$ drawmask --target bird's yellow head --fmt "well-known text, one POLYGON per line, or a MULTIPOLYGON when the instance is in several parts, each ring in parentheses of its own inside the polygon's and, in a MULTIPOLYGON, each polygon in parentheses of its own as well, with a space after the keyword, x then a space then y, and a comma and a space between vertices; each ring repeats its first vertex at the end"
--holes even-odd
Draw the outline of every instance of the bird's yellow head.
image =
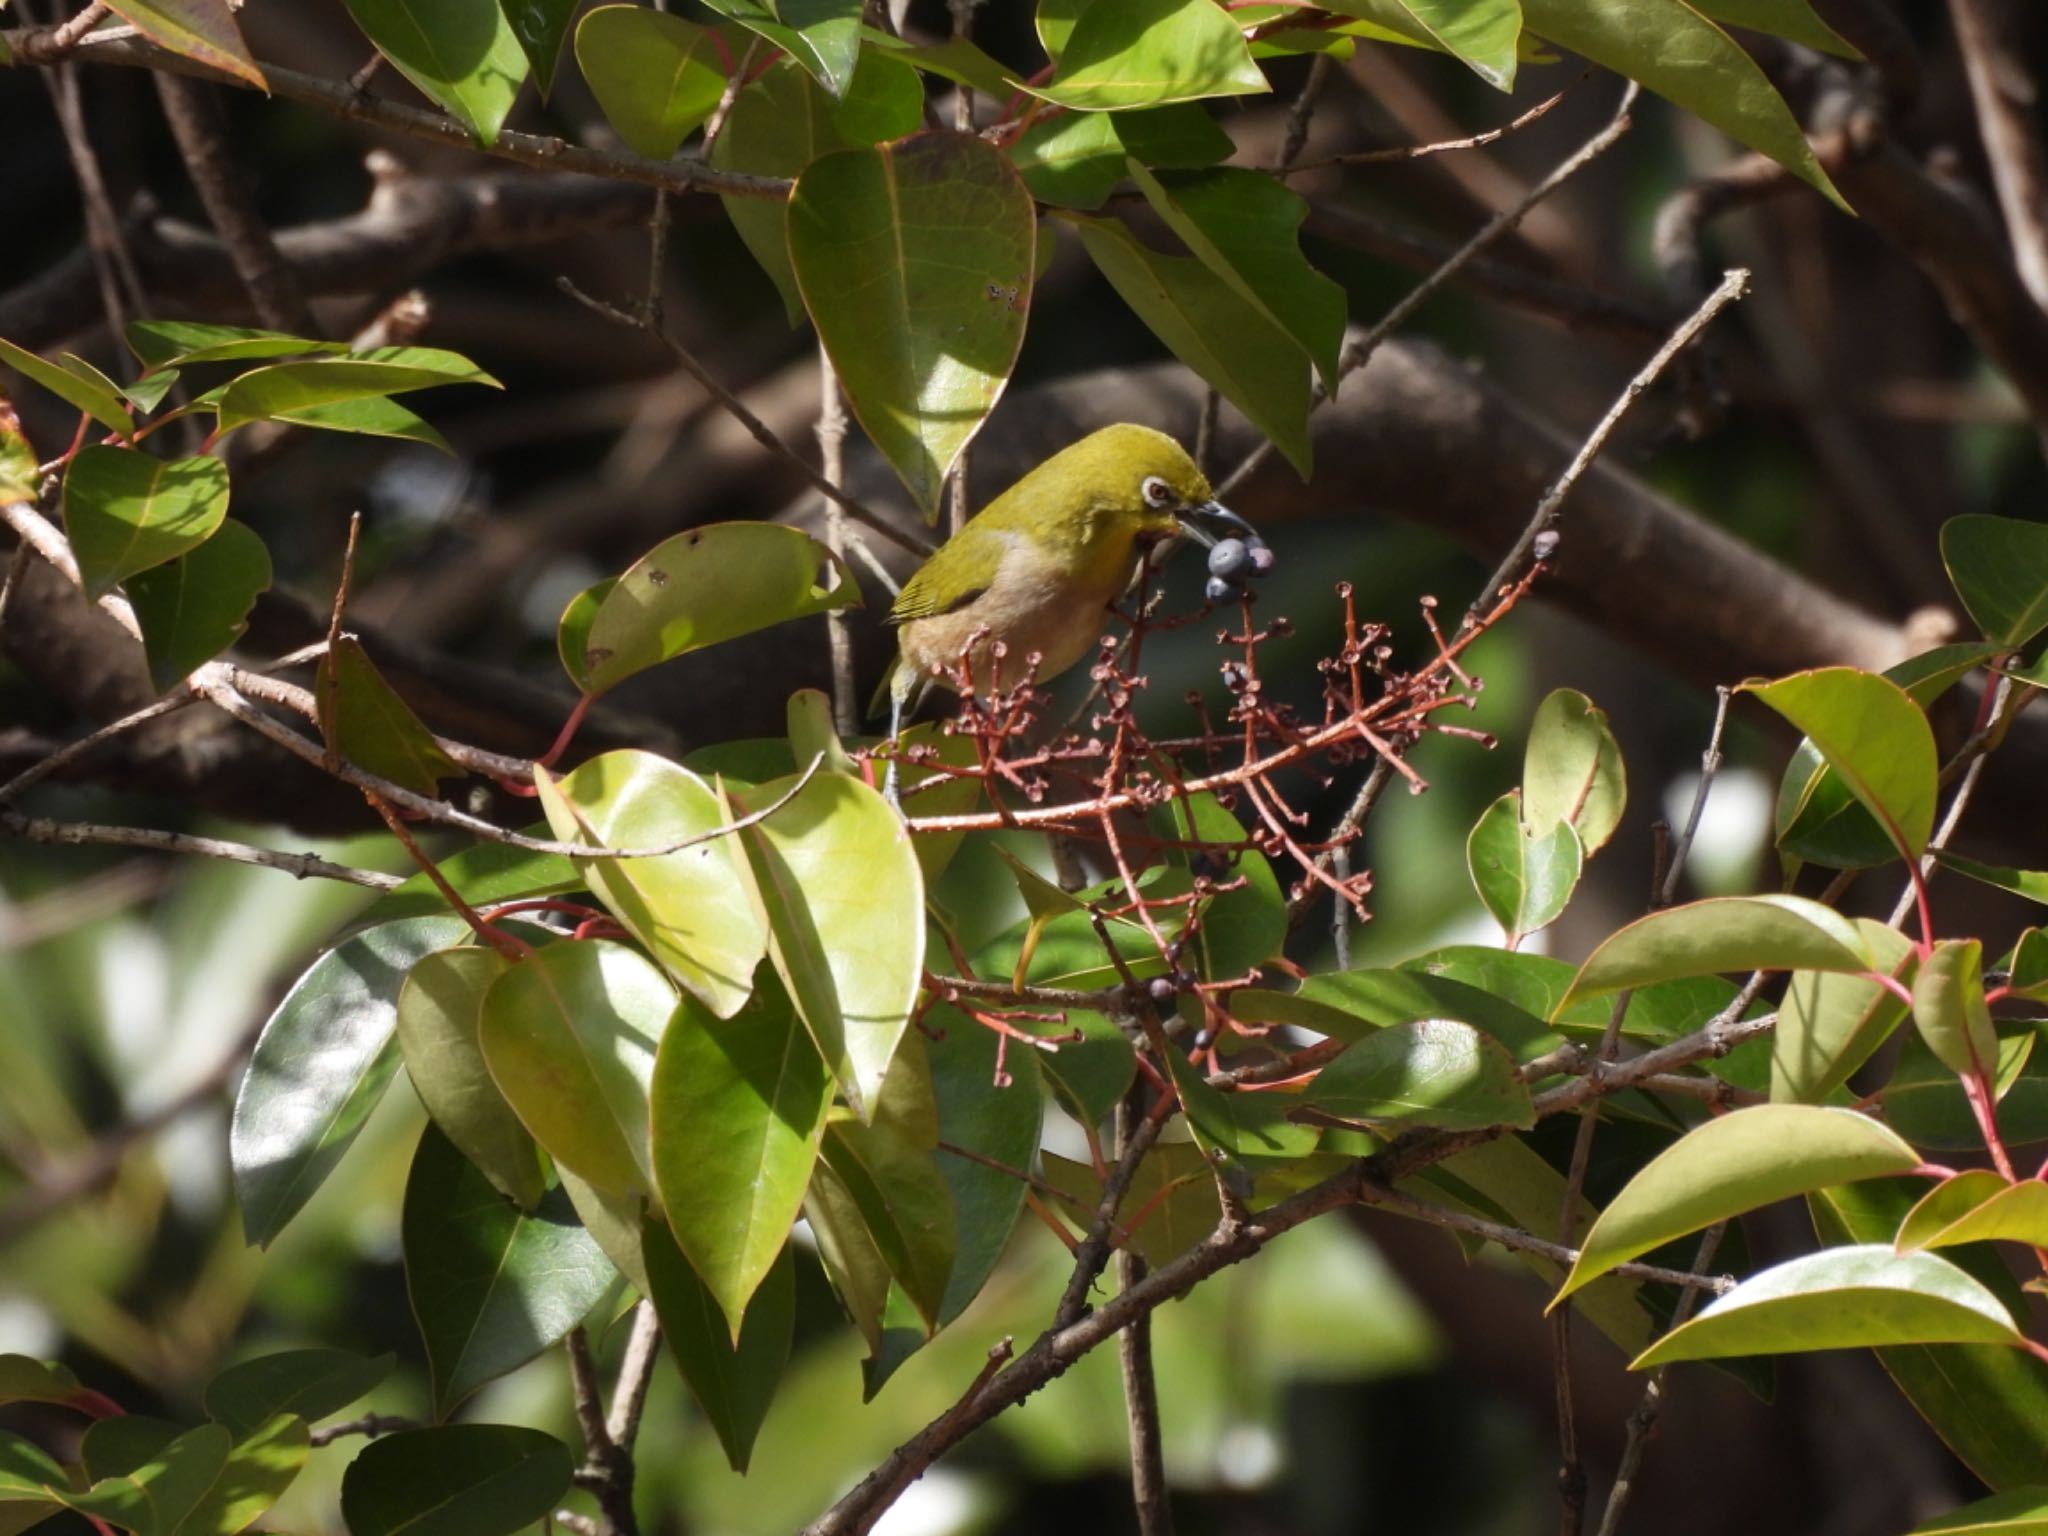
POLYGON ((1162 432, 1132 423, 1104 427, 1043 462, 1002 501, 1028 502, 1029 518, 1042 527, 1067 523, 1069 536, 1086 539, 1113 528, 1139 537, 1165 538, 1185 531, 1187 515, 1213 504, 1210 483, 1179 443, 1162 432))

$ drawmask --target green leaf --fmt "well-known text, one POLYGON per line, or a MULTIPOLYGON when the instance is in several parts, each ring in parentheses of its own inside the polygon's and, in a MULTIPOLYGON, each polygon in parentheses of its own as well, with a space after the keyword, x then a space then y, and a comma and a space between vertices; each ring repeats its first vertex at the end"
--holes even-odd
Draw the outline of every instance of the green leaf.
POLYGON ((1494 802, 1477 821, 1466 845, 1468 871, 1481 901, 1502 926, 1511 948, 1527 935, 1546 926, 1561 914, 1580 878, 1584 854, 1570 822, 1554 821, 1540 834, 1524 826, 1520 791, 1515 789, 1494 802))
POLYGON ((1315 1127, 1293 1123, 1286 1117, 1297 1101, 1292 1095, 1258 1092, 1224 1091, 1208 1083, 1202 1072, 1177 1049, 1166 1053, 1168 1070, 1195 1142, 1206 1152, 1221 1175, 1248 1189, 1261 1172, 1287 1169, 1314 1151, 1321 1132, 1315 1127))
POLYGON ((1209 166, 1229 157, 1234 147, 1228 136, 1201 105, 1184 103, 1144 110, 1110 113, 1055 113, 1038 117, 1007 147, 1010 158, 1034 196, 1043 203, 1080 210, 1098 209, 1125 177, 1131 158, 1153 169, 1194 169, 1209 166))
POLYGON ((1897 1251, 1904 1252, 1926 1247, 1936 1235, 1992 1197, 2013 1187, 2005 1177, 1989 1169, 1975 1169, 1945 1178, 1912 1206, 1900 1222, 1894 1244, 1897 1251))
POLYGON ((1130 174, 1156 213, 1212 274, 1299 345, 1330 390, 1335 390, 1347 311, 1342 287, 1311 267, 1299 249, 1298 230, 1308 211, 1306 201, 1269 175, 1242 167, 1228 167, 1162 178, 1155 176, 1135 157, 1129 163, 1130 174))
MULTIPOLYGON (((1837 869, 1870 867, 1897 857, 1895 844, 1838 773, 1829 767, 1812 741, 1803 739, 1787 765, 1780 788, 1776 814, 1776 840, 1783 855, 1837 869)), ((1970 672, 1999 653, 1995 646, 1980 642, 1939 647, 1887 669, 1883 675, 1900 686, 1924 710, 1970 672)))
POLYGON ((821 1161, 816 1166, 803 1204, 803 1214, 817 1242, 820 1261, 847 1317, 868 1344, 871 1358, 882 1358, 885 1347, 884 1315, 889 1303, 893 1280, 855 1201, 828 1162, 821 1161))
MULTIPOLYGON (((876 790, 846 776, 820 773, 766 820, 739 833, 769 937, 768 953, 826 1063, 858 1117, 869 1119, 922 985, 925 936, 923 878, 903 822, 876 790)), ((761 785, 735 801, 738 810, 756 811, 781 802, 797 781, 785 778, 761 785)))
MULTIPOLYGON (((863 49, 844 99, 834 100, 794 63, 777 63, 740 92, 710 153, 713 167, 766 176, 795 177, 824 152, 903 137, 921 127, 924 93, 916 69, 872 47, 863 49)), ((804 306, 791 266, 786 232, 788 203, 785 199, 725 196, 721 199, 738 235, 779 290, 791 325, 803 318, 804 306)))
POLYGON ((521 49, 527 57, 540 95, 545 102, 551 95, 562 43, 577 6, 577 0, 499 0, 500 7, 521 49))
POLYGON ((421 91, 466 126, 480 146, 492 146, 528 71, 527 56, 497 0, 343 0, 353 19, 378 50, 421 91))
POLYGON ((0 1529, 12 1535, 61 1510, 72 1485, 64 1470, 36 1445, 9 1432, 0 1431, 0 1529))
POLYGON ((218 1478, 191 1513, 176 1526, 176 1536, 237 1536, 273 1506, 295 1482, 310 1453, 310 1436, 306 1420, 296 1413, 281 1413, 240 1436, 218 1478))
POLYGON ((1685 1234, 1788 1197, 1843 1182, 1907 1171, 1919 1165, 1919 1155, 1897 1134, 1867 1116, 1852 1111, 1806 1105, 1761 1105, 1734 1111, 1697 1126, 1643 1167, 1612 1200, 1586 1236, 1578 1259, 1558 1295, 1559 1299, 1618 1265, 1685 1234))
POLYGON ((483 999, 477 1035, 491 1076, 526 1129, 557 1161, 609 1196, 643 1194, 653 1191, 648 1102, 656 1052, 678 1002, 668 977, 636 949, 602 939, 553 943, 522 958, 492 982, 483 999))
POLYGON ((1840 205, 1839 195, 1815 158, 1795 117, 1762 71, 1721 28, 1681 0, 1521 0, 1527 29, 1598 64, 1634 79, 1792 171, 1840 205))
POLYGON ((580 1322, 616 1282, 616 1270, 578 1220, 566 1194, 557 1187, 530 1216, 513 1208, 431 1123, 423 1132, 406 1185, 402 1221, 407 1291, 430 1365, 436 1416, 443 1418, 477 1387, 526 1363, 580 1322))
POLYGON ((208 1383, 203 1394, 208 1417, 227 1428, 239 1443, 263 1428, 279 1415, 294 1415, 310 1423, 351 1404, 382 1382, 391 1370, 394 1357, 389 1354, 368 1358, 338 1349, 310 1348, 273 1353, 247 1360, 223 1370, 208 1383))
POLYGON ((657 1189, 676 1241, 728 1322, 728 1343, 740 1334, 750 1299, 769 1274, 799 1212, 823 1135, 831 1093, 830 1077, 777 977, 764 975, 747 1005, 726 1021, 689 999, 679 1009, 658 1051, 651 1090, 653 1162, 657 1189))
POLYGON ((1523 769, 1523 822, 1538 836, 1560 822, 1571 824, 1588 858, 1607 843, 1620 822, 1626 802, 1626 776, 1621 754, 1605 715, 1581 693, 1559 688, 1545 698, 1532 720, 1523 769))
POLYGON ((0 339, 0 361, 75 407, 114 432, 126 436, 135 433, 135 421, 120 397, 118 387, 101 375, 89 378, 46 360, 7 341, 0 339))
POLYGON ((1876 674, 1844 666, 1801 672, 1774 682, 1749 681, 1741 685, 1802 730, 1863 806, 1880 822, 1894 847, 1907 858, 1920 856, 1931 834, 1937 794, 1937 754, 1932 731, 1920 706, 1898 684, 1876 674))
POLYGON ((862 52, 860 45, 862 0, 705 0, 711 8, 733 18, 797 60, 832 97, 845 96, 862 52))
MULTIPOLYGON (((1222 1214, 1215 1174, 1201 1148, 1191 1141, 1157 1144, 1140 1162, 1119 1209, 1122 1222, 1137 1222, 1128 1240, 1152 1268, 1163 1266, 1212 1235, 1222 1214)), ((1042 1159, 1046 1180, 1068 1197, 1061 1207, 1084 1231, 1102 1199, 1101 1182, 1088 1165, 1071 1162, 1045 1152, 1042 1159)))
POLYGON ((1416 35, 1460 60, 1489 84, 1502 91, 1513 89, 1518 59, 1517 48, 1523 21, 1519 0, 1324 0, 1323 9, 1386 25, 1407 35, 1416 35))
MULTIPOLYGON (((1896 1246, 1900 1252, 1986 1241, 2014 1241, 2038 1248, 2048 1244, 2048 1185, 2032 1179, 2009 1185, 2000 1179, 1999 1186, 1964 1210, 1936 1210, 1916 1228, 1915 1220, 1934 1195, 1925 1198, 1902 1226, 1896 1246)), ((1933 1193, 1941 1194, 1968 1177, 1966 1173, 1946 1182, 1933 1193)))
POLYGON ((1041 1052, 987 1028, 954 1009, 940 1005, 925 1016, 925 1027, 936 1032, 927 1049, 939 1119, 937 1165, 949 1191, 956 1220, 956 1252, 937 1320, 941 1326, 962 1314, 995 1270, 1023 1211, 1028 1171, 1039 1146, 1044 1117, 1040 1067, 1041 1052))
POLYGON ((330 751, 360 768, 429 798, 437 793, 439 780, 464 773, 406 702, 385 680, 355 637, 343 633, 327 648, 317 672, 314 688, 320 729, 330 751))
POLYGON ((24 1354, 0 1354, 0 1405, 24 1401, 49 1403, 69 1407, 97 1416, 110 1411, 107 1402, 98 1394, 82 1388, 74 1372, 60 1363, 40 1361, 24 1354))
POLYGON ((1988 640, 2006 649, 2019 648, 2048 628, 2048 523, 1972 514, 1949 519, 1941 529, 1941 549, 1948 574, 1966 610, 1988 640))
POLYGON ((375 1439, 356 1456, 343 1477, 341 1503, 350 1536, 512 1536, 549 1514, 570 1487, 575 1463, 567 1447, 550 1435, 523 1427, 481 1423, 440 1426, 391 1434, 375 1439))
POLYGON ((1004 154, 973 135, 931 130, 892 144, 835 151, 813 161, 799 176, 787 210, 789 253, 800 291, 853 412, 931 521, 946 477, 1001 395, 1021 345, 1032 294, 1036 233, 1034 204, 1004 154))
POLYGON ((4 397, 0 397, 0 502, 35 501, 40 497, 42 479, 34 449, 20 431, 18 418, 4 397))
POLYGON ((96 445, 82 448, 66 470, 63 489, 64 522, 87 596, 96 599, 133 574, 161 565, 204 543, 222 525, 230 496, 227 464, 209 455, 169 461, 133 449, 96 445))
MULTIPOLYGON (((1907 1398, 1972 1472, 1994 1489, 2048 1481, 2048 1444, 2039 1431, 2048 1420, 2048 1366, 2030 1355, 1999 1345, 1896 1345, 1878 1349, 1876 1357, 1907 1398)), ((1825 1244, 1889 1243, 1914 1195, 1907 1182, 1887 1180, 1840 1186, 1808 1197, 1815 1230, 1825 1244)), ((1952 1249, 1946 1257, 1978 1278, 2017 1316, 2026 1300, 1997 1253, 1986 1248, 1952 1249)))
POLYGON ((1736 26, 1793 41, 1822 52, 1853 60, 1861 57, 1815 13, 1806 0, 1694 0, 1696 9, 1726 26, 1736 26))
POLYGON ((1150 821, 1167 840, 1195 846, 1167 847, 1160 851, 1169 868, 1202 873, 1218 884, 1242 881, 1235 889, 1223 891, 1204 901, 1193 951, 1202 980, 1219 981, 1243 976, 1281 955, 1288 931, 1285 895, 1268 859, 1253 844, 1242 823, 1209 792, 1178 798, 1153 812, 1150 821))
MULTIPOLYGON (((524 897, 555 895, 581 887, 583 881, 568 858, 495 842, 479 842, 436 863, 436 870, 473 906, 481 907, 524 897)), ((383 895, 364 912, 363 921, 374 922, 449 911, 447 901, 426 871, 420 871, 383 895)), ((551 829, 543 823, 521 829, 528 836, 548 837, 551 829)))
POLYGON ((849 1196, 878 1253, 924 1321, 927 1333, 935 1330, 953 1263, 956 1230, 949 1189, 934 1160, 938 1123, 930 1070, 920 1035, 904 1040, 872 1105, 872 1123, 836 1118, 827 1127, 820 1154, 849 1196))
POLYGON ((109 0, 109 8, 136 27, 142 34, 170 51, 238 78, 257 89, 268 92, 268 84, 242 38, 228 0, 109 0))
POLYGON ((1311 452, 1307 424, 1312 378, 1300 348, 1293 339, 1195 258, 1169 255, 1148 248, 1119 222, 1069 215, 1091 259, 1124 300, 1176 357, 1207 381, 1274 442, 1305 479, 1310 472, 1311 452))
POLYGON ((623 4, 600 6, 586 13, 576 27, 576 58, 605 118, 634 154, 666 161, 716 107, 727 84, 715 32, 661 11, 623 4))
MULTIPOLYGON (((1888 1123, 1916 1146, 1935 1151, 1982 1151, 1982 1133, 1957 1074, 1932 1052, 1918 1031, 1906 1035, 1888 1082, 1875 1097, 1888 1123)), ((2027 1070, 2037 1037, 2032 1031, 1999 1039, 1994 1091, 2001 1102, 2001 1131, 2009 1145, 2048 1139, 2048 1080, 2037 1070, 2027 1070), (2013 1089, 2031 1089, 2024 1097, 2025 1118, 2013 1114, 2013 1089)))
POLYGON ((1791 896, 1763 895, 1702 900, 1661 911, 1625 926, 1597 947, 1582 967, 1552 1018, 1584 998, 1675 978, 1757 970, 1816 970, 1862 972, 1874 967, 1863 935, 1848 918, 1817 902, 1791 896))
POLYGON ((1979 1500, 1938 1518, 1916 1525, 1907 1536, 2048 1536, 2048 1487, 2033 1486, 2020 1488, 1979 1500))
POLYGON ((211 1423, 182 1433, 158 1421, 123 1418, 100 1420, 87 1434, 84 1452, 89 1472, 96 1479, 91 1490, 66 1495, 64 1501, 78 1511, 143 1536, 172 1536, 197 1512, 224 1473, 234 1443, 227 1429, 211 1423))
POLYGON ((145 658, 153 685, 161 693, 169 690, 240 638, 257 597, 271 586, 272 566, 264 541, 245 525, 227 519, 204 542, 168 563, 129 576, 124 586, 142 629, 145 658))
POLYGON ((184 320, 149 320, 130 321, 124 333, 130 349, 151 373, 203 363, 346 352, 347 343, 306 338, 275 331, 184 320))
MULTIPOLYGON (((1819 1103, 1841 1087, 1907 1017, 1908 1005, 1889 988, 1861 976, 1826 972, 1795 972, 1781 1000, 1771 1048, 1771 1098, 1777 1102, 1819 1103)), ((1910 982, 1915 951, 1910 941, 1896 930, 1870 919, 1855 919, 1877 971, 1910 982)))
POLYGON ((443 436, 413 412, 390 399, 377 396, 364 397, 278 409, 271 415, 273 420, 293 426, 419 442, 448 455, 454 452, 443 436))
POLYGON ((470 931, 459 916, 434 916, 403 920, 368 929, 325 953, 301 976, 263 1026, 237 1094, 230 1136, 231 1163, 247 1241, 266 1247, 331 1172, 381 1098, 401 1059, 393 1035, 399 990, 411 966, 428 953, 454 944, 470 931))
MULTIPOLYGON (((753 907, 739 861, 744 857, 731 837, 714 837, 679 851, 648 858, 579 860, 580 872, 594 894, 685 990, 721 1017, 733 1014, 748 997, 755 968, 768 949, 765 925, 753 907)), ((536 772, 541 804, 557 839, 611 848, 657 848, 716 831, 731 820, 718 798, 695 774, 653 753, 625 749, 592 759, 561 779, 536 772)))
POLYGON ((1069 1010, 1066 1021, 1068 1029, 1082 1031, 1083 1040, 1063 1043, 1058 1052, 1042 1055, 1039 1064, 1059 1103, 1083 1126, 1092 1128, 1100 1125, 1128 1089, 1136 1074, 1135 1056, 1130 1043, 1114 1023, 1099 1013, 1069 1010))
POLYGON ((801 530, 768 523, 722 523, 697 528, 663 541, 612 582, 585 616, 579 599, 565 615, 558 642, 570 674, 585 693, 597 694, 660 662, 786 621, 860 604, 862 595, 843 561, 801 530))
POLYGON ((685 1382, 713 1428, 732 1468, 745 1473, 757 1432, 772 1403, 791 1349, 795 1309, 794 1263, 786 1245, 778 1248, 736 1339, 728 1333, 726 1314, 678 1247, 668 1227, 652 1217, 644 1225, 644 1257, 656 1313, 685 1382))
POLYGON ((1051 83, 1037 87, 1018 81, 1019 88, 1050 102, 1080 110, 1096 111, 1155 106, 1210 97, 1256 93, 1270 89, 1235 22, 1212 0, 1099 0, 1082 8, 1058 47, 1047 46, 1059 63, 1051 83))
POLYGON ((2038 903, 2048 904, 2048 873, 1992 866, 1945 852, 1938 852, 1936 856, 1941 866, 1973 879, 2011 892, 2038 903))
POLYGON ((1914 1021, 1923 1040, 1944 1065, 1960 1076, 1988 1075, 1997 1067, 1998 1045, 1984 996, 1981 940, 1940 940, 1920 962, 1912 987, 1914 1021))
POLYGON ((965 37, 949 36, 938 42, 923 43, 906 39, 873 27, 863 27, 861 39, 863 61, 877 52, 888 54, 920 70, 969 87, 984 95, 1004 100, 1013 92, 1006 67, 965 37))
MULTIPOLYGON (((1281 1016, 1279 1021, 1304 1026, 1349 1042, 1367 1038, 1358 1023, 1362 1020, 1377 1029, 1429 1019, 1447 1019, 1472 1026, 1502 1044, 1518 1063, 1533 1060, 1563 1044, 1563 1038, 1515 1000, 1449 976, 1404 969, 1330 972, 1314 976, 1286 1000, 1293 1008, 1259 1010, 1258 1017, 1281 1016), (1340 1010, 1334 1017, 1321 1019, 1299 1012, 1302 1006, 1340 1010)), ((1242 992, 1233 995, 1233 1013, 1240 1002, 1254 994, 1242 992)))
POLYGON ((2022 932, 2007 960, 2009 971, 2008 986, 2013 997, 2033 1001, 2048 1000, 2048 933, 2039 928, 2028 928, 2022 932))
POLYGON ((1321 1071, 1309 1091, 1309 1099, 1320 1108, 1347 1119, 1406 1126, 1423 1125, 1454 1129, 1503 1125, 1526 1127, 1534 1123, 1528 1087, 1518 1077, 1512 1056, 1497 1042, 1469 1026, 1446 1020, 1424 1019, 1385 1028, 1346 1048, 1321 1071))
POLYGON ((504 1194, 524 1210, 533 1211, 546 1191, 546 1174, 535 1143, 492 1080, 478 1038, 486 991, 513 963, 492 947, 474 945, 438 951, 422 958, 408 975, 398 997, 396 1028, 408 1075, 430 1116, 455 1146, 504 1194))
MULTIPOLYGON (((271 420, 333 426, 334 420, 317 414, 325 408, 453 384, 476 384, 500 388, 498 381, 456 353, 424 348, 388 348, 378 353, 277 363, 245 372, 228 385, 217 401, 219 431, 224 434, 251 421, 271 420)), ((372 0, 378 4, 404 5, 416 0, 372 0)), ((458 0, 462 6, 488 2, 495 9, 496 0, 458 0)))
POLYGON ((1679 1360, 1904 1344, 1977 1343, 2018 1344, 2021 1339, 2001 1302, 1972 1277, 1944 1259, 1924 1252, 1900 1256, 1884 1245, 1829 1249, 1790 1260, 1751 1277, 1631 1362, 1631 1369, 1645 1369, 1679 1360))

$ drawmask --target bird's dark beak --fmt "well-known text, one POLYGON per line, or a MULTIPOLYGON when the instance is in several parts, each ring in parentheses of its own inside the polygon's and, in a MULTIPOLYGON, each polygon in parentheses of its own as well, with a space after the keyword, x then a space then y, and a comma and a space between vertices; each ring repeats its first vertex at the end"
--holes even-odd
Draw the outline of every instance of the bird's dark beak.
POLYGON ((1218 537, 1196 520, 1204 519, 1221 525, 1232 533, 1248 537, 1256 535, 1256 530, 1244 519, 1215 500, 1184 507, 1175 516, 1185 532, 1205 548, 1214 547, 1218 537))

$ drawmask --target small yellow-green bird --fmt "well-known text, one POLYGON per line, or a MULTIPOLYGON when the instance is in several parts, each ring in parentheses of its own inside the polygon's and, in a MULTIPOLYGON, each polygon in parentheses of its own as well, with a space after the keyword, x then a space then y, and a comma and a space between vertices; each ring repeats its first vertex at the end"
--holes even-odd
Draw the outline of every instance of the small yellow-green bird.
POLYGON ((1050 680, 1089 653, 1103 632, 1105 611, 1131 584, 1140 560, 1157 545, 1185 533, 1211 549, 1211 577, 1238 580, 1271 562, 1251 526, 1215 501, 1208 480, 1176 440, 1148 427, 1122 423, 1100 429, 1044 461, 976 514, 917 570, 893 603, 889 620, 899 626, 899 654, 887 680, 893 739, 907 710, 934 681, 946 685, 972 641, 971 674, 978 689, 1011 687, 1024 679, 1030 656, 1036 655, 1036 681, 1050 680), (1195 521, 1204 518, 1236 528, 1249 537, 1219 541, 1195 521), (991 655, 995 641, 1004 647, 1000 661, 991 655))

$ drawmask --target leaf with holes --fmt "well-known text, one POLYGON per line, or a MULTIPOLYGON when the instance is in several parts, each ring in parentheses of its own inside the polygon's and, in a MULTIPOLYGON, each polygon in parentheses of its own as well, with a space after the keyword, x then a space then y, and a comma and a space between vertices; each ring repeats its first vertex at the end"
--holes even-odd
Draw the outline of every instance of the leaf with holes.
POLYGON ((562 44, 577 6, 577 0, 498 0, 521 50, 526 54, 543 102, 551 96, 562 44))

